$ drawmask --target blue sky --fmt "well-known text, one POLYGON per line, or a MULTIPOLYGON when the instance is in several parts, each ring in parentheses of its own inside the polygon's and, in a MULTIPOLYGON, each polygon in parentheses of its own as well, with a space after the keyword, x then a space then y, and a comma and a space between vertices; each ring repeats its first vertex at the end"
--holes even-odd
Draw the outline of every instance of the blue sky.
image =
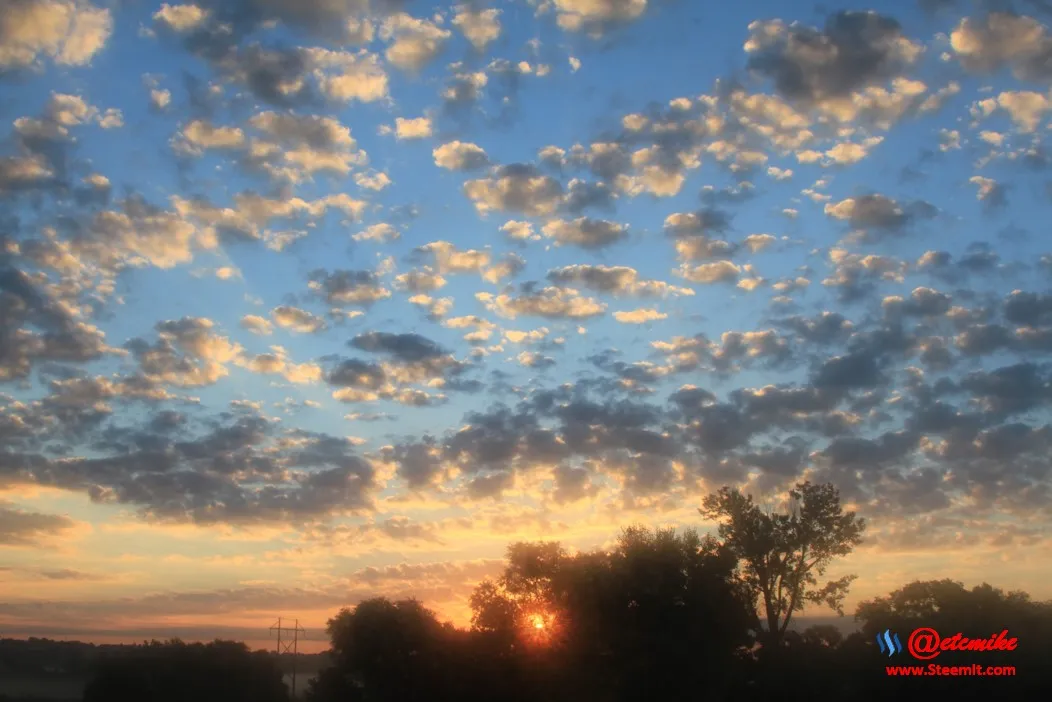
POLYGON ((872 525, 869 540, 843 567, 860 574, 855 600, 942 573, 1047 595, 1049 359, 1052 306, 1044 222, 1051 192, 1045 142, 1049 124, 1048 18, 1031 4, 947 2, 825 6, 637 0, 520 0, 469 5, 355 0, 202 0, 197 4, 24 0, 0 22, 0 213, 4 254, 0 258, 0 556, 0 616, 17 629, 90 635, 90 618, 120 609, 124 628, 193 627, 222 610, 232 631, 278 609, 318 624, 336 607, 377 591, 419 595, 459 622, 472 584, 496 570, 505 544, 516 539, 556 539, 581 549, 605 543, 630 521, 701 527, 695 509, 706 492, 731 483, 772 502, 797 479, 831 480, 872 525), (38 601, 66 603, 63 614, 40 615, 38 601), (276 563, 293 577, 273 580, 276 563))

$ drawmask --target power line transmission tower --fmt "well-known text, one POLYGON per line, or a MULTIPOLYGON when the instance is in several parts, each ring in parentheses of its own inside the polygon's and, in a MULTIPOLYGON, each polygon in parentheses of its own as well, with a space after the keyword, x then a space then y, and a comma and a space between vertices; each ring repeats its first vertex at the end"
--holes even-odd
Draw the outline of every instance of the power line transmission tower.
POLYGON ((277 635, 277 650, 279 665, 281 655, 287 653, 292 653, 292 699, 296 700, 296 669, 298 645, 298 638, 301 633, 306 639, 306 631, 298 626, 298 619, 295 619, 293 627, 282 626, 282 618, 279 617, 277 623, 270 628, 272 635, 275 631, 277 635), (283 643, 282 638, 282 632, 292 632, 292 638, 291 642, 286 639, 283 643))

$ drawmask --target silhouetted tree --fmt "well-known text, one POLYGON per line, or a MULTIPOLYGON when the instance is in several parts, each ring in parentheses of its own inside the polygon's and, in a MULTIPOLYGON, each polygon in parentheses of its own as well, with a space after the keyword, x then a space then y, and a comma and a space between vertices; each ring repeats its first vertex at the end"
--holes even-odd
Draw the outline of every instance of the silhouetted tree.
POLYGON ((933 581, 915 581, 883 597, 860 603, 854 617, 862 623, 862 630, 855 638, 855 655, 850 657, 845 647, 845 670, 850 671, 860 691, 859 696, 868 699, 864 687, 890 694, 946 694, 958 699, 1047 699, 1052 690, 1052 670, 1048 665, 1048 653, 1052 648, 1052 602, 1033 602, 1028 594, 1019 591, 1007 592, 984 583, 969 590, 959 582, 946 579, 933 581), (916 660, 907 653, 888 655, 880 653, 876 635, 887 630, 898 635, 903 646, 907 646, 909 635, 919 627, 930 627, 946 638, 960 633, 969 638, 988 638, 1005 630, 1018 641, 1015 651, 944 651, 930 661, 916 660), (975 663, 985 666, 1014 666, 1018 674, 1012 677, 970 677, 965 685, 956 677, 889 678, 884 668, 888 665, 929 665, 965 666, 975 663))
POLYGON ((802 610, 807 602, 826 604, 842 615, 842 601, 856 576, 848 575, 818 587, 818 579, 834 559, 849 554, 862 540, 866 522, 851 512, 844 512, 840 503, 839 493, 833 485, 802 482, 789 492, 791 503, 787 513, 768 513, 754 502, 752 497, 726 487, 705 498, 700 513, 710 519, 720 521, 719 533, 724 545, 740 561, 742 580, 757 601, 762 603, 765 622, 756 621, 758 627, 765 625, 765 644, 773 649, 780 645, 795 612, 802 610))
POLYGON ((735 559, 712 539, 702 540, 693 530, 678 535, 673 531, 631 527, 623 531, 614 549, 570 556, 556 543, 516 544, 508 549, 508 566, 497 582, 480 584, 472 600, 476 630, 529 660, 540 661, 530 673, 538 688, 536 699, 597 700, 694 700, 703 689, 708 699, 720 699, 727 691, 737 652, 749 644, 750 609, 747 596, 734 584, 735 559))
POLYGON ((330 636, 335 664, 333 671, 326 671, 308 687, 308 700, 360 699, 366 702, 404 702, 453 700, 464 686, 457 678, 471 668, 462 653, 464 633, 440 623, 433 612, 413 598, 394 602, 381 597, 364 601, 352 610, 344 609, 328 622, 327 631, 330 636))
MULTIPOLYGON (((814 581, 826 562, 857 544, 864 525, 851 514, 842 514, 835 489, 804 484, 795 491, 801 505, 787 515, 765 515, 744 497, 731 504, 739 531, 701 539, 696 532, 629 527, 611 549, 572 554, 555 542, 511 544, 503 574, 478 586, 471 597, 472 627, 467 632, 442 623, 415 599, 393 602, 381 597, 342 611, 328 623, 334 664, 309 684, 310 702, 626 702, 635 700, 769 702, 796 699, 844 699, 870 701, 944 695, 956 699, 1044 699, 1051 688, 1044 660, 1052 645, 1052 604, 1033 603, 1024 593, 1005 593, 986 585, 967 590, 953 580, 916 583, 858 606, 856 617, 864 630, 845 637, 839 628, 825 624, 798 631, 786 628, 786 619, 799 609, 789 594, 775 630, 779 632, 778 656, 763 655, 770 647, 756 647, 758 574, 742 576, 738 553, 750 553, 758 565, 779 572, 783 589, 799 586, 798 597, 831 597, 838 606, 847 583, 821 588, 814 581), (905 653, 889 655, 876 647, 876 633, 890 627, 905 643, 911 629, 927 625, 941 632, 989 636, 1007 628, 1020 642, 1018 651, 969 659, 942 653, 939 664, 1015 665, 1020 673, 1015 679, 889 677, 886 666, 924 665, 905 653), (756 544, 775 544, 763 557, 756 544)), ((736 500, 725 490, 715 499, 736 500)))
POLYGON ((208 644, 187 644, 176 639, 163 643, 155 641, 103 659, 95 676, 86 686, 83 698, 84 702, 187 702, 288 702, 289 695, 275 660, 270 654, 262 651, 250 652, 245 643, 219 640, 208 644))

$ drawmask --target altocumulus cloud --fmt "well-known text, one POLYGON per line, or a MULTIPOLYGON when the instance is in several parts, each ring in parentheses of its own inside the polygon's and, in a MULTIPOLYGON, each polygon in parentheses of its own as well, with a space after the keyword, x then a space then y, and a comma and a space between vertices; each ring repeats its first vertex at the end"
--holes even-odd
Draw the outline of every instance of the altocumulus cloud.
MULTIPOLYGON (((798 479, 829 480, 875 526, 859 567, 907 549, 927 568, 958 549, 1006 560, 1006 572, 1036 594, 1044 588, 1024 552, 1049 549, 1052 300, 1047 293, 1052 255, 1035 222, 1047 221, 1051 37, 1045 16, 1022 7, 972 13, 950 3, 933 16, 907 5, 877 12, 837 11, 820 21, 796 6, 737 25, 692 22, 692 4, 625 0, 552 0, 513 13, 511 6, 456 2, 427 7, 376 0, 208 0, 147 6, 91 0, 16 0, 0 15, 0 82, 8 87, 0 154, 0 546, 40 562, 11 576, 52 588, 58 605, 45 612, 35 601, 4 605, 2 613, 28 619, 62 615, 72 630, 119 606, 133 618, 280 608, 291 596, 320 611, 378 592, 425 596, 454 614, 507 540, 549 538, 587 546, 628 519, 691 525, 701 496, 722 484, 743 486, 767 500, 798 479), (186 562, 156 546, 173 533, 199 546, 204 592, 148 595, 186 562), (269 563, 292 569, 305 585, 294 592, 267 585, 269 563), (663 80, 618 84, 613 56, 663 80), (105 554, 129 531, 149 545, 119 561, 105 554), (717 55, 708 48, 736 35, 737 48, 717 55), (643 38, 661 36, 660 60, 643 38), (148 75, 125 56, 145 55, 148 75)), ((963 577, 987 575, 962 557, 963 577)))

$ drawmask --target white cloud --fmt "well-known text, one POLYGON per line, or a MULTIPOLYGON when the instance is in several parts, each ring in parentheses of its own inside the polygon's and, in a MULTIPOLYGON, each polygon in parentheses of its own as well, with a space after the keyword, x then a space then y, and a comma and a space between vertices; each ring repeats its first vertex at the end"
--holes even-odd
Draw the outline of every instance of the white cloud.
POLYGON ((201 155, 205 149, 239 149, 245 142, 245 134, 239 127, 217 126, 206 120, 195 119, 185 125, 172 140, 172 145, 175 150, 183 154, 201 155))
POLYGON ((209 10, 201 8, 193 4, 172 5, 165 3, 161 7, 153 16, 154 21, 172 31, 179 33, 186 33, 202 27, 208 20, 211 14, 209 10))
POLYGON ((516 241, 520 241, 536 240, 540 238, 533 230, 533 226, 530 222, 522 221, 510 220, 500 227, 500 231, 504 233, 508 238, 516 241))
POLYGON ((302 51, 313 68, 313 74, 322 93, 330 100, 338 102, 348 102, 353 100, 369 103, 384 99, 388 96, 389 83, 387 75, 380 64, 378 56, 363 49, 355 53, 314 48, 307 48, 302 51))
POLYGON ((240 321, 241 327, 255 334, 264 336, 272 334, 272 325, 270 321, 258 315, 246 315, 240 321))
POLYGON ((16 3, 6 3, 0 14, 0 68, 30 68, 41 57, 50 58, 60 65, 83 66, 104 47, 112 31, 112 18, 109 9, 100 8, 84 0, 24 0, 16 3))
POLYGON ((383 190, 393 183, 390 178, 385 172, 377 172, 372 174, 360 173, 356 174, 354 179, 356 184, 363 189, 378 192, 383 190))
POLYGON ((628 231, 626 226, 615 222, 593 219, 586 217, 581 217, 571 221, 556 219, 545 224, 542 229, 545 236, 563 245, 574 245, 587 249, 600 249, 615 243, 627 237, 628 231))
POLYGON ((275 324, 280 327, 301 333, 314 333, 325 329, 327 325, 324 320, 308 311, 293 306, 283 305, 272 310, 271 316, 275 324))
POLYGON ((395 123, 395 134, 397 139, 402 140, 420 139, 430 137, 433 132, 432 123, 429 117, 424 116, 417 118, 396 118, 395 123))
POLYGON ((684 264, 676 271, 678 275, 692 282, 706 284, 736 281, 741 273, 741 268, 726 259, 702 264, 693 267, 684 264))
POLYGON ((385 53, 387 60, 398 68, 408 71, 418 71, 437 57, 442 50, 447 39, 451 36, 450 32, 425 19, 414 18, 406 13, 402 12, 390 16, 383 21, 380 33, 381 38, 391 42, 385 53))
POLYGON ((475 144, 468 142, 453 141, 437 147, 433 151, 434 162, 438 166, 447 170, 463 171, 474 170, 488 165, 489 161, 485 151, 475 144))
POLYGON ((630 311, 618 311, 614 313, 615 319, 619 322, 627 324, 641 324, 666 319, 668 315, 657 310, 648 308, 640 308, 630 311))
POLYGON ((165 89, 151 89, 150 94, 150 106, 157 110, 164 110, 171 104, 171 92, 165 89))
POLYGON ((607 25, 635 20, 647 10, 647 0, 553 0, 557 13, 557 24, 566 31, 577 31, 588 30, 594 33, 600 33, 607 25))
POLYGON ((385 243, 396 240, 400 237, 400 233, 393 225, 386 223, 378 223, 369 226, 359 233, 354 234, 352 238, 356 241, 370 241, 378 243, 385 243))
POLYGON ((488 44, 499 38, 501 31, 501 25, 499 19, 500 9, 489 9, 479 10, 467 5, 458 5, 456 11, 453 22, 478 51, 483 51, 488 44))
POLYGON ((1050 102, 1045 95, 1030 91, 1007 91, 999 94, 997 100, 998 106, 1008 112, 1011 118, 1022 132, 1034 132, 1038 127, 1045 114, 1050 110, 1050 102))

